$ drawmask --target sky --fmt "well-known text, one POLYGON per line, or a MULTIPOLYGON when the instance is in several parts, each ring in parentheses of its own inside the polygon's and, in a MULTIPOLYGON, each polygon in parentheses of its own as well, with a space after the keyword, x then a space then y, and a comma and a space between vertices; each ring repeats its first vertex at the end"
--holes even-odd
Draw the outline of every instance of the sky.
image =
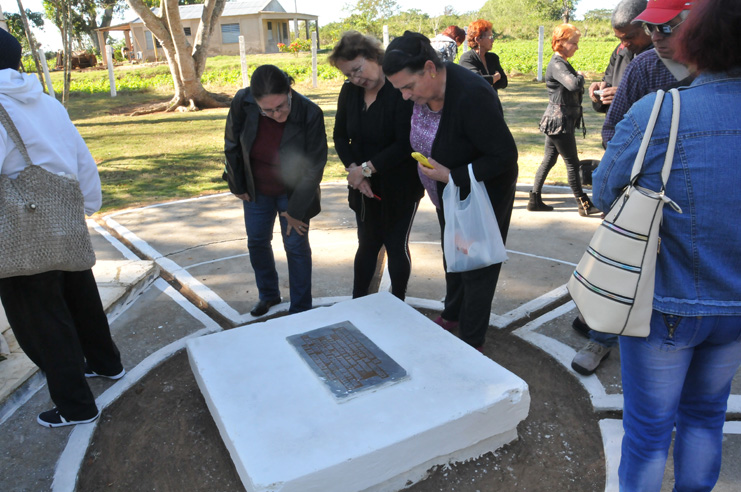
MULTIPOLYGON (((356 4, 355 0, 279 0, 285 10, 293 13, 297 8, 299 13, 318 15, 320 28, 325 24, 339 20, 350 15, 343 8, 348 4, 356 4)), ((487 0, 469 0, 464 2, 452 0, 396 0, 402 10, 418 9, 432 16, 441 15, 447 5, 453 5, 455 10, 459 13, 479 10, 487 0)), ((37 40, 46 51, 55 51, 61 47, 61 36, 55 26, 47 22, 44 31, 33 29, 37 40)), ((585 12, 595 9, 612 9, 620 0, 580 0, 577 6, 575 17, 580 18, 585 12)), ((35 12, 43 12, 42 0, 21 0, 25 8, 35 12)), ((4 12, 18 13, 17 0, 0 0, 0 6, 4 12)), ((114 24, 137 16, 129 9, 123 19, 114 20, 114 24)))

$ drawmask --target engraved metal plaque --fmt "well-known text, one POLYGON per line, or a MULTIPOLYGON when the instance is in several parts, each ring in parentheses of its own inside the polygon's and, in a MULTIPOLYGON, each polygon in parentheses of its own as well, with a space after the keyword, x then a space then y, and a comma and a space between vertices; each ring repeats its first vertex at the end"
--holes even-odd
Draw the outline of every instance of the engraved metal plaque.
POLYGON ((292 344, 301 356, 327 386, 336 398, 346 398, 359 392, 401 380, 407 376, 407 372, 361 332, 349 320, 307 332, 287 337, 288 342, 292 344))

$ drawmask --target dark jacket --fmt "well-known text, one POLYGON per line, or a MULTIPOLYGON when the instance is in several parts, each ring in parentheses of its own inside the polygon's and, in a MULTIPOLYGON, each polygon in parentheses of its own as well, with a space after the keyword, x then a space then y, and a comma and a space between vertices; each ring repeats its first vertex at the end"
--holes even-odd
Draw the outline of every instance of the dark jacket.
MULTIPOLYGON (((634 53, 620 44, 614 49, 602 80, 607 83, 607 87, 617 87, 628 65, 634 57, 643 52, 653 48, 652 43, 638 53, 634 53)), ((598 112, 605 113, 608 111, 610 105, 592 101, 593 109, 598 112)))
MULTIPOLYGON (((431 157, 450 169, 455 184, 461 187, 461 196, 466 197, 470 191, 470 182, 467 166, 472 162, 475 179, 484 182, 497 218, 504 240, 509 224, 518 173, 518 154, 515 142, 504 120, 498 97, 490 85, 479 76, 462 67, 446 61, 446 81, 445 98, 441 118, 436 136, 432 146, 431 157)), ((438 192, 441 204, 445 183, 438 182, 438 192)))
MULTIPOLYGON (((370 178, 372 190, 382 198, 381 203, 385 217, 393 217, 397 211, 403 210, 398 205, 419 201, 424 192, 418 176, 416 161, 411 156, 412 149, 409 138, 413 103, 403 99, 400 91, 396 90, 387 79, 385 84, 378 93, 377 98, 366 112, 364 121, 360 123, 364 108, 364 89, 349 82, 344 83, 339 95, 333 135, 336 150, 341 161, 347 167, 353 163, 360 165, 370 159, 376 171, 370 178)), ((363 195, 357 190, 350 189, 349 194, 350 207, 356 211, 360 211, 360 203, 363 195)))
MULTIPOLYGON (((299 220, 311 219, 320 212, 320 191, 319 187, 327 159, 327 143, 323 113, 319 106, 297 92, 292 91, 291 111, 286 123, 279 149, 281 176, 288 195, 287 213, 292 217, 299 220)), ((225 169, 223 177, 228 183, 230 191, 235 194, 247 193, 254 199, 256 190, 249 158, 252 145, 256 136, 260 114, 260 110, 249 88, 238 90, 233 100, 227 118, 225 133, 225 169)))
POLYGON ((584 128, 583 118, 582 101, 584 90, 584 77, 578 74, 568 61, 554 53, 546 69, 545 81, 549 96, 549 103, 539 125, 540 131, 547 135, 562 134, 575 134, 575 128, 584 128))
POLYGON ((461 55, 459 62, 460 65, 480 75, 496 90, 507 88, 508 82, 506 73, 502 67, 497 53, 489 52, 485 53, 486 68, 475 50, 471 49, 461 55), (495 84, 493 81, 493 74, 498 71, 502 76, 495 84))

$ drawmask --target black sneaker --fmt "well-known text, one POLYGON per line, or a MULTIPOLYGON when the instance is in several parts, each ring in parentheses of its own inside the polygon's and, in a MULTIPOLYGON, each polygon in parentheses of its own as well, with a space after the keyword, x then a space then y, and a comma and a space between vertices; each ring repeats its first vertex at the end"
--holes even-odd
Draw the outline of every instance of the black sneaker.
POLYGON ((589 332, 591 331, 590 327, 577 316, 572 323, 572 328, 582 336, 589 339, 589 332))
POLYGON ((100 377, 104 377, 113 380, 117 380, 122 378, 126 373, 125 368, 119 373, 115 375, 106 375, 97 373, 89 368, 89 367, 86 361, 84 372, 86 378, 100 377))
POLYGON ((89 419, 74 421, 65 419, 59 412, 57 408, 54 409, 40 413, 37 418, 37 422, 41 425, 45 427, 53 428, 72 425, 89 423, 95 421, 101 413, 98 411, 95 416, 89 419))

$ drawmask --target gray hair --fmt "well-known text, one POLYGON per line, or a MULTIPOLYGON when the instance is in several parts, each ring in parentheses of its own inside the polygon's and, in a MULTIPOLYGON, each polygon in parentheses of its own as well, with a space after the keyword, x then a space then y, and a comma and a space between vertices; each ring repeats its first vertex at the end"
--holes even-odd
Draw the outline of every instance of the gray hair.
POLYGON ((611 23, 613 28, 622 30, 629 26, 633 20, 647 8, 647 0, 622 0, 614 9, 611 19, 611 23))

